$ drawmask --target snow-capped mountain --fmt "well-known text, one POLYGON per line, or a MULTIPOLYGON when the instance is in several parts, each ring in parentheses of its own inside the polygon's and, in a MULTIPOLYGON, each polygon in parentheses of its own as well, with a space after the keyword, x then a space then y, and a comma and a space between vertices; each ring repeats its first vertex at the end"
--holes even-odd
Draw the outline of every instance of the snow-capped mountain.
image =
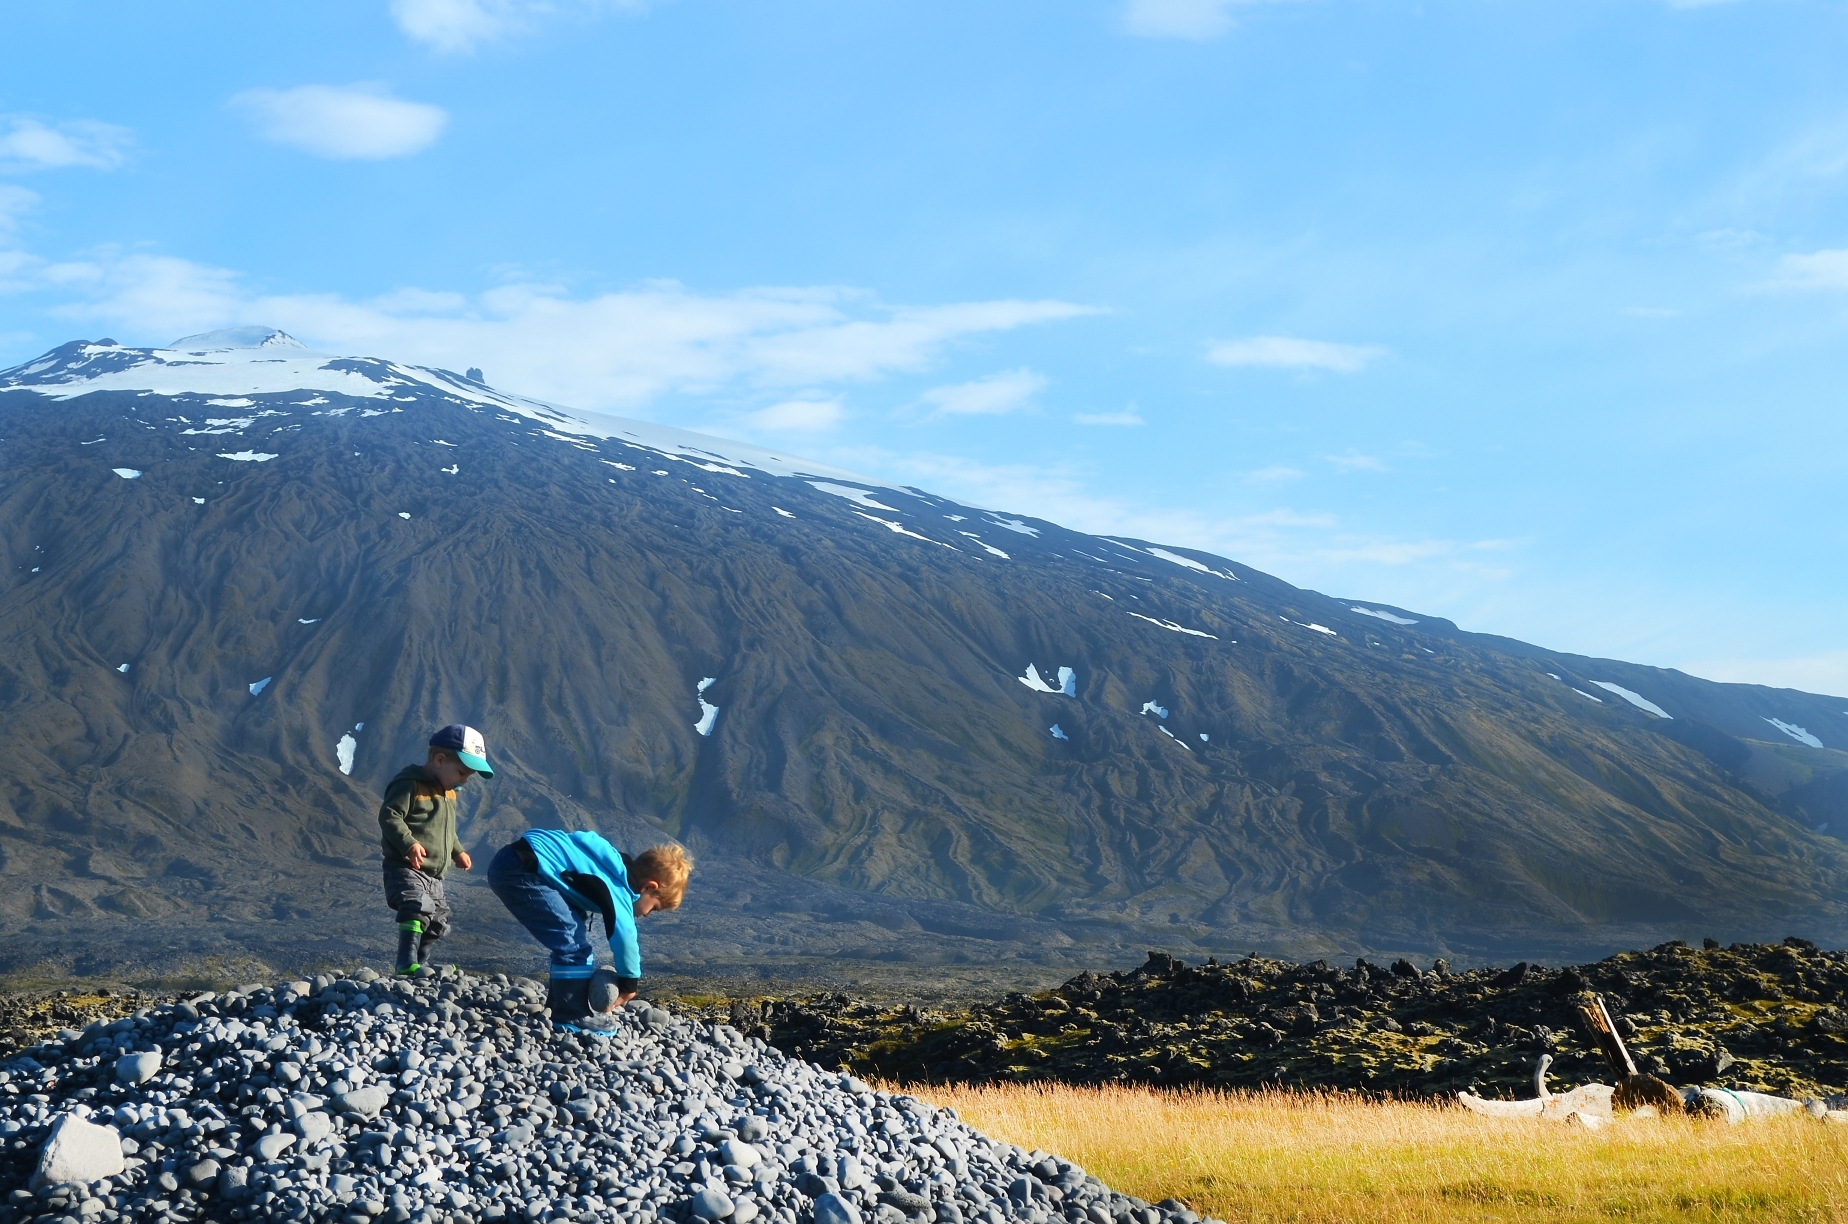
MULTIPOLYGON (((468 800, 467 839, 485 852, 532 824, 594 825, 630 842, 674 834, 702 860, 694 900, 651 934, 680 964, 805 963, 828 957, 1097 964, 1158 944, 1175 951, 1552 955, 1693 934, 1839 937, 1847 928, 1848 702, 1558 654, 1392 606, 1324 597, 1199 550, 1077 533, 1005 508, 973 507, 770 450, 511 396, 471 374, 309 351, 284 333, 255 327, 191 336, 159 350, 77 341, 0 375, 0 504, 9 576, 0 581, 0 704, 12 749, 0 772, 0 852, 19 887, 0 898, 8 964, 77 955, 181 961, 253 951, 273 963, 385 944, 389 924, 376 885, 376 793, 440 722, 464 720, 485 730, 500 772, 468 800)), ((475 882, 458 879, 463 953, 480 959, 519 940, 475 882)))

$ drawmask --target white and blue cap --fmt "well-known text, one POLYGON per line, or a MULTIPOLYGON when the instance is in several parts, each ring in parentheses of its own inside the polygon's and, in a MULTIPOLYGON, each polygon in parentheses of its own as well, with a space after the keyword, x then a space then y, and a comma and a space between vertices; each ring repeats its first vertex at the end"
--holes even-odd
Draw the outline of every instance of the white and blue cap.
POLYGON ((429 746, 453 751, 462 764, 485 778, 493 777, 493 770, 487 758, 484 738, 478 730, 462 724, 452 724, 442 728, 431 737, 429 746))

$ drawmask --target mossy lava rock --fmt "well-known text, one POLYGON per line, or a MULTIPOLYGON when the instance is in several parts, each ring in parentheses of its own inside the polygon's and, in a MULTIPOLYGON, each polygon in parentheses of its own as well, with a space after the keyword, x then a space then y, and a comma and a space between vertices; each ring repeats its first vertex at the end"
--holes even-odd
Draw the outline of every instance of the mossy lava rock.
POLYGON ((1602 995, 1640 1068, 1679 1085, 1704 1084, 1804 1097, 1840 1094, 1848 1083, 1848 955, 1793 936, 1780 944, 1688 945, 1678 941, 1561 970, 1528 963, 1452 972, 1442 961, 1423 969, 1407 961, 1339 967, 1320 960, 1303 964, 1259 957, 1191 966, 1158 951, 1132 972, 1078 975, 1054 990, 955 1012, 854 1001, 843 995, 733 1002, 725 1014, 794 1054, 903 1082, 1057 1081, 1182 1086, 1334 1088, 1398 1095, 1448 1094, 1466 1088, 1492 1096, 1529 1096, 1536 1057, 1550 1052, 1554 1086, 1611 1079, 1611 1072, 1581 1026, 1576 1005, 1602 995))

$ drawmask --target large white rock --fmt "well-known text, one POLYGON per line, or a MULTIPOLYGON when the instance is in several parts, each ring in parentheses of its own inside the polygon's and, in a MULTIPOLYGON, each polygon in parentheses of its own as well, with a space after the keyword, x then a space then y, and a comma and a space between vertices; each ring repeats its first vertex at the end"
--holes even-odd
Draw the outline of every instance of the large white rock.
POLYGON ((721 1162, 726 1165, 734 1165, 748 1169, 754 1167, 762 1161, 762 1153, 751 1144, 737 1139, 727 1139, 720 1144, 719 1151, 721 1162))
POLYGON ((96 1124, 72 1114, 66 1114, 55 1123, 42 1151, 36 1174, 46 1183, 89 1182, 120 1175, 126 1167, 119 1135, 113 1127, 96 1124))

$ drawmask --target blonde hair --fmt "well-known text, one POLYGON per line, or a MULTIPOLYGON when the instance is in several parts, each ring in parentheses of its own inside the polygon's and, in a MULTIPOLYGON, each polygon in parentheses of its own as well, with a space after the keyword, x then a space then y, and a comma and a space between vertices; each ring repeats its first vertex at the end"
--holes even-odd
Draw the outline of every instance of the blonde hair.
POLYGON ((648 848, 633 858, 630 870, 631 884, 644 887, 651 882, 656 884, 663 908, 670 910, 679 908, 695 863, 679 844, 669 843, 648 848))

